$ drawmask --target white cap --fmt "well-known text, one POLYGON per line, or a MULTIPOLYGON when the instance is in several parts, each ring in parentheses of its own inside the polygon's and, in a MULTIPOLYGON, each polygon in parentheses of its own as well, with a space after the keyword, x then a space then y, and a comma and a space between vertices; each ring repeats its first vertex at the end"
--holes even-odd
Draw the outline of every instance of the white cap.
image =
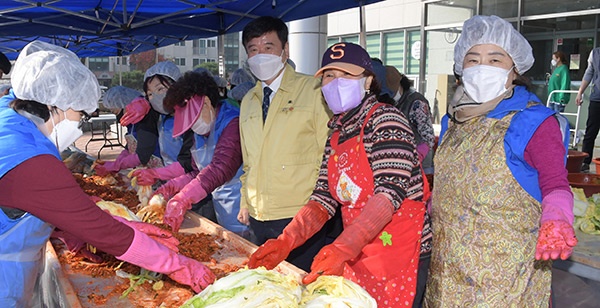
POLYGON ((144 81, 148 80, 147 79, 156 75, 161 75, 166 76, 170 78, 175 81, 176 81, 181 77, 181 73, 179 69, 173 62, 169 61, 164 61, 155 64, 151 67, 145 72, 144 81))
POLYGON ((12 85, 16 97, 23 100, 32 100, 44 104, 57 107, 65 111, 70 108, 76 111, 84 111, 90 114, 97 109, 101 91, 96 77, 79 59, 73 52, 58 46, 39 41, 35 41, 25 46, 17 58, 11 76, 12 85))
POLYGON ((128 87, 122 86, 115 86, 105 91, 103 102, 103 106, 107 108, 124 108, 137 97, 141 96, 140 92, 128 87))
POLYGON ((473 46, 483 44, 493 44, 502 48, 507 52, 514 62, 517 72, 522 75, 532 67, 534 60, 531 44, 507 21, 497 16, 488 16, 476 15, 465 21, 463 25, 462 32, 454 48, 454 71, 460 76, 462 76, 463 65, 464 59, 467 53, 473 46))
POLYGON ((193 72, 201 74, 204 73, 208 74, 209 76, 213 76, 213 74, 207 69, 203 67, 198 67, 194 69, 193 68, 193 72))

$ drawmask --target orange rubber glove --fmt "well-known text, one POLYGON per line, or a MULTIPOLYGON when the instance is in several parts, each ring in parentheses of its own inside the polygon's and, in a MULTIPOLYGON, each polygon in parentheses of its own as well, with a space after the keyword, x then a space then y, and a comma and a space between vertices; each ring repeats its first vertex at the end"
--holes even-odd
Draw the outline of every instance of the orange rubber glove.
POLYGON ((573 211, 573 197, 571 192, 566 190, 554 190, 544 197, 542 201, 542 214, 540 222, 541 223, 536 246, 535 258, 538 260, 560 259, 565 260, 572 254, 574 246, 578 243, 573 227, 573 222, 574 218, 573 211))
POLYGON ((364 246, 368 244, 373 238, 377 236, 392 219, 394 208, 390 200, 385 196, 381 194, 376 194, 368 200, 360 215, 353 221, 351 225, 347 226, 337 239, 333 243, 322 248, 320 252, 316 255, 311 266, 311 272, 303 278, 302 283, 308 284, 314 281, 321 275, 333 275, 342 276, 346 261, 350 260, 358 256, 364 246))
POLYGON ((309 201, 294 217, 292 221, 287 225, 280 236, 276 239, 270 239, 262 245, 251 255, 248 263, 248 267, 253 269, 262 266, 270 270, 274 268, 280 263, 287 258, 290 252, 295 248, 301 245, 321 229, 330 216, 326 209, 319 203, 315 201, 309 201))
POLYGON ((131 103, 126 106, 124 114, 120 120, 120 124, 123 126, 126 126, 130 124, 135 124, 142 120, 151 109, 150 104, 144 97, 139 97, 134 99, 131 103))

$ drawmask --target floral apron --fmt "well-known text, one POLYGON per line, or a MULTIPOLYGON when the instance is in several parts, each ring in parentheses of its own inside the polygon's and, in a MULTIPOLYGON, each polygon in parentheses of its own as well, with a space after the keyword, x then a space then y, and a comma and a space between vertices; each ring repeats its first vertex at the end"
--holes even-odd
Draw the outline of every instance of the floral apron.
POLYGON ((479 117, 460 124, 450 124, 436 153, 435 161, 436 169, 432 208, 433 240, 435 244, 432 254, 429 276, 426 289, 425 307, 548 307, 551 281, 551 262, 536 261, 534 257, 542 206, 518 184, 507 165, 504 138, 515 112, 500 119, 479 117))
MULTIPOLYGON (((344 271, 344 277, 353 281, 360 285, 376 299, 379 307, 392 307, 411 306, 415 295, 421 238, 425 208, 425 203, 405 199, 401 205, 400 209, 395 212, 391 222, 386 225, 381 233, 365 246, 357 257, 347 262, 344 271)), ((373 195, 374 189, 374 176, 363 144, 364 124, 359 136, 339 144, 339 130, 333 133, 330 141, 332 152, 328 164, 328 178, 330 185, 330 192, 335 199, 342 204, 341 210, 344 227, 350 225, 355 218, 359 216, 367 202, 373 195)), ((365 125, 378 106, 374 105, 369 112, 365 120, 365 125)))

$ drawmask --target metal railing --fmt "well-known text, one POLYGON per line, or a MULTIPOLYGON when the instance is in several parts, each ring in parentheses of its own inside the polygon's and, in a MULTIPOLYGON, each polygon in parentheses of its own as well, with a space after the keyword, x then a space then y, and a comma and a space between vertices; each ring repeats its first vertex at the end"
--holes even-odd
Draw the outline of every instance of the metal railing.
MULTIPOLYGON (((572 136, 571 143, 573 148, 575 148, 577 144, 577 132, 579 127, 579 123, 581 106, 580 104, 578 107, 577 105, 577 112, 575 113, 563 112, 559 113, 564 116, 576 117, 575 118, 575 120, 574 127, 570 129, 571 134, 572 132, 572 136)), ((579 90, 553 90, 548 96, 547 103, 546 101, 546 106, 549 107, 553 94, 558 93, 573 93, 577 94, 579 90)), ((584 95, 582 93, 582 100, 584 99, 584 95)))

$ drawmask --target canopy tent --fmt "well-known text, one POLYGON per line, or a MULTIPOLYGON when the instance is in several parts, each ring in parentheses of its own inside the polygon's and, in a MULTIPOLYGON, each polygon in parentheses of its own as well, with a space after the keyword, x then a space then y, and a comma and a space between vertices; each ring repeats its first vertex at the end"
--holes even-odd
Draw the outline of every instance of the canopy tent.
POLYGON ((260 16, 275 16, 287 21, 306 18, 377 2, 381 0, 181 0, 8 0, 2 0, 0 4, 0 50, 10 59, 15 59, 22 47, 32 40, 39 39, 68 48, 81 57, 115 56, 126 55, 172 44, 179 41, 216 36, 222 34, 241 31, 245 25, 253 19, 260 16))

